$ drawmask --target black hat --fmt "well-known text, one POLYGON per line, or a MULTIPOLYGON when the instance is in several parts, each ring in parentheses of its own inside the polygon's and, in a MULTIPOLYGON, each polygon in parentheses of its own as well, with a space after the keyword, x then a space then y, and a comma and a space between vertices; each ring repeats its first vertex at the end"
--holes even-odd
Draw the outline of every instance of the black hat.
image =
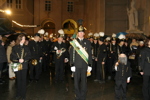
POLYGON ((93 40, 93 36, 90 36, 89 39, 91 39, 92 38, 93 40))
POLYGON ((99 40, 100 41, 104 42, 105 38, 104 40, 104 37, 100 37, 99 40))
POLYGON ((79 32, 84 32, 86 30, 85 27, 81 26, 79 26, 78 31, 79 32))
POLYGON ((93 38, 95 39, 93 40, 98 40, 99 36, 99 34, 98 33, 94 33, 93 38))
POLYGON ((112 35, 111 41, 116 41, 116 34, 114 32, 112 35))
POLYGON ((39 33, 35 33, 34 36, 38 36, 41 37, 39 33))
POLYGON ((111 38, 111 41, 116 41, 116 38, 111 38))
POLYGON ((98 40, 98 37, 95 37, 92 39, 97 40, 98 40))
POLYGON ((119 37, 119 42, 123 42, 121 41, 125 42, 126 40, 126 39, 125 35, 121 34, 122 35, 119 35, 118 39, 119 37))
POLYGON ((106 33, 102 32, 99 32, 99 37, 100 35, 99 41, 100 41, 104 42, 105 40, 104 34, 106 33))
POLYGON ((57 38, 61 38, 59 37, 64 38, 65 38, 65 36, 61 34, 59 34, 58 33, 57 38))
POLYGON ((119 39, 119 42, 125 42, 127 40, 123 39, 119 39))
POLYGON ((110 42, 111 38, 109 37, 108 36, 105 40, 105 42, 110 42))
POLYGON ((93 38, 93 33, 88 33, 88 37, 89 39, 93 38))

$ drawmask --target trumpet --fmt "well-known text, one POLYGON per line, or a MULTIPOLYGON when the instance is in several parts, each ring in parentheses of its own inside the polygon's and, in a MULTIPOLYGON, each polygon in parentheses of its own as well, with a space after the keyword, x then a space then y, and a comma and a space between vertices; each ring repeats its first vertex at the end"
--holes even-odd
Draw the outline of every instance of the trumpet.
POLYGON ((61 56, 66 50, 65 48, 64 48, 59 49, 61 50, 61 52, 57 54, 57 58, 58 60, 61 56))

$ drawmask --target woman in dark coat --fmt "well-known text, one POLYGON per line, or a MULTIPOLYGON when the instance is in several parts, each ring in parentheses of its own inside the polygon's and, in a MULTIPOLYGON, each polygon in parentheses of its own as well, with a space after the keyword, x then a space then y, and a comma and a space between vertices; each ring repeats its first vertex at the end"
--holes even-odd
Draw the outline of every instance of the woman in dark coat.
POLYGON ((4 44, 1 39, 0 41, 0 84, 1 86, 4 82, 4 80, 2 80, 2 70, 5 62, 7 62, 6 53, 5 49, 4 44))
POLYGON ((21 34, 17 37, 16 44, 12 49, 12 52, 10 57, 11 61, 17 63, 21 63, 23 68, 21 68, 23 69, 16 72, 17 86, 17 92, 16 99, 20 99, 21 98, 23 100, 25 100, 26 94, 26 82, 27 78, 26 80, 27 74, 28 62, 30 58, 31 53, 30 52, 28 46, 24 45, 25 41, 25 35, 23 34, 21 34))

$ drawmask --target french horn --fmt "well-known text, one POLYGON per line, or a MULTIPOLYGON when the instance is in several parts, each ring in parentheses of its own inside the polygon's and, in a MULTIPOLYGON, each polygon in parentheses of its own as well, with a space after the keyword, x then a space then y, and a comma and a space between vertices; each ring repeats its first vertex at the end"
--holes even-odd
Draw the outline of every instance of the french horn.
POLYGON ((61 53, 57 54, 57 58, 58 60, 61 56, 66 50, 65 48, 61 48, 60 51, 61 49, 61 53))

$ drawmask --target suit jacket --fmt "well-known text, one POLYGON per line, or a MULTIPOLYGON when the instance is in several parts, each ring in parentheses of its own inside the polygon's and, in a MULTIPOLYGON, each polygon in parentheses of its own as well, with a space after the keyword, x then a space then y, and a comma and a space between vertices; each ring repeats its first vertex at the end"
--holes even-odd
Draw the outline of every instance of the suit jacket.
POLYGON ((31 57, 32 59, 36 59, 39 60, 39 58, 43 56, 42 48, 40 47, 40 43, 39 42, 35 42, 33 39, 31 42, 30 40, 28 45, 31 53, 31 57))
POLYGON ((145 75, 149 75, 150 77, 150 48, 149 47, 145 47, 144 50, 143 48, 140 55, 141 59, 139 65, 139 66, 142 72, 143 70, 144 74, 145 75))
POLYGON ((8 62, 7 61, 6 52, 5 47, 1 45, 1 41, 0 43, 0 63, 8 62))
POLYGON ((128 61, 127 65, 126 65, 119 63, 119 65, 117 67, 116 75, 115 76, 115 80, 125 80, 123 81, 127 80, 127 78, 132 76, 132 72, 131 69, 130 64, 128 61))
POLYGON ((31 57, 31 54, 29 49, 28 46, 22 45, 24 46, 16 45, 12 48, 12 51, 10 57, 11 61, 15 63, 19 63, 19 59, 24 59, 24 62, 22 63, 23 67, 23 69, 27 69, 28 65, 28 62, 31 57), (24 49, 24 53, 23 51, 24 49))
POLYGON ((44 45, 43 44, 44 48, 43 46, 44 50, 44 54, 50 54, 52 43, 51 41, 43 41, 44 45))
POLYGON ((75 51, 73 47, 70 48, 70 63, 72 67, 73 65, 77 68, 87 68, 88 65, 91 66, 92 64, 92 58, 91 45, 90 41, 86 39, 83 39, 83 41, 81 43, 79 39, 77 39, 77 40, 84 49, 85 47, 85 49, 89 56, 88 60, 88 64, 82 59, 80 55, 75 51))
POLYGON ((97 53, 98 43, 95 44, 95 43, 90 44, 92 45, 92 52, 93 50, 92 54, 95 58, 97 55, 97 53))
POLYGON ((118 45, 117 44, 113 45, 111 42, 110 46, 109 55, 108 53, 109 57, 111 57, 112 59, 116 58, 114 59, 118 59, 118 53, 117 49, 118 45))
POLYGON ((97 56, 98 60, 99 63, 99 61, 102 62, 100 61, 105 62, 106 61, 107 53, 107 49, 105 44, 101 44, 103 45, 99 45, 97 52, 98 52, 97 56))

